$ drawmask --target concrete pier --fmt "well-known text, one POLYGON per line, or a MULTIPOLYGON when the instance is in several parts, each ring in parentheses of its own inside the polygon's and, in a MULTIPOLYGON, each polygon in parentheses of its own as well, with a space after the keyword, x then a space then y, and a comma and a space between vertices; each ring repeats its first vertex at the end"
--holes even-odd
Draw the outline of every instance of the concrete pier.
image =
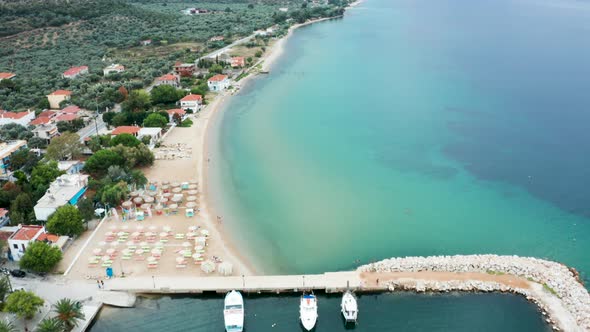
POLYGON ((342 272, 306 275, 247 276, 221 277, 158 277, 122 278, 105 281, 105 289, 111 291, 123 291, 135 293, 152 293, 156 294, 213 292, 224 293, 231 290, 237 290, 247 292, 270 292, 274 293, 310 290, 320 290, 328 292, 337 292, 349 289, 359 289, 361 285, 361 279, 358 271, 342 272))

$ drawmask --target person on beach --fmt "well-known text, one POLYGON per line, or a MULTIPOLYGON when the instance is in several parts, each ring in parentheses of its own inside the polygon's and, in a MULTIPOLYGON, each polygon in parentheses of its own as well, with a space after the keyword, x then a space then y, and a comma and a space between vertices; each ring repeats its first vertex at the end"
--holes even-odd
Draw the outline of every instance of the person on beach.
POLYGON ((99 280, 97 280, 97 284, 99 289, 101 288, 101 284, 99 280))
POLYGON ((101 286, 104 290, 104 281, 102 280, 100 282, 101 284, 101 286))

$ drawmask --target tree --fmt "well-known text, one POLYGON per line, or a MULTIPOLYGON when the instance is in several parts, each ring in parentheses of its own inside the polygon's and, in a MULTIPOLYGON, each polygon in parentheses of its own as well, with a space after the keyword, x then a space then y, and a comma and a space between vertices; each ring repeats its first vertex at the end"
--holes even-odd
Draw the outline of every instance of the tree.
POLYGON ((23 269, 30 270, 36 272, 50 272, 62 258, 62 252, 56 247, 44 242, 36 241, 30 244, 29 244, 19 262, 19 266, 23 269))
POLYGON ((128 175, 128 183, 133 184, 137 187, 142 187, 146 185, 148 181, 144 174, 139 170, 131 170, 128 175))
POLYGON ((54 160, 64 160, 70 158, 76 158, 80 155, 82 150, 82 146, 80 142, 80 138, 78 134, 70 132, 66 132, 52 139, 47 149, 47 157, 54 160))
POLYGON ((10 219, 12 225, 25 224, 30 220, 30 214, 33 213, 33 203, 29 194, 27 193, 20 193, 11 204, 10 209, 10 219))
POLYGON ((143 124, 144 127, 159 127, 163 128, 164 127, 168 124, 168 119, 160 114, 156 113, 150 113, 144 121, 143 124))
POLYGON ((262 56, 263 52, 260 50, 255 53, 255 57, 260 58, 262 56))
POLYGON ((121 144, 128 147, 135 147, 142 143, 134 136, 130 134, 125 133, 117 135, 113 138, 112 138, 110 142, 111 146, 116 146, 120 144, 121 144))
POLYGON ((63 332, 64 330, 64 325, 61 320, 60 320, 56 317, 52 317, 54 318, 45 318, 38 324, 36 329, 35 332, 63 332))
POLYGON ((126 183, 122 181, 115 184, 112 184, 105 187, 102 192, 101 201, 102 203, 112 205, 110 206, 115 206, 119 205, 121 201, 125 199, 129 193, 128 187, 126 183))
POLYGON ((151 100, 153 104, 164 104, 175 103, 184 96, 184 92, 182 90, 178 90, 172 86, 168 85, 162 85, 154 87, 151 91, 151 100))
MULTIPOLYGON (((0 279, 0 302, 4 303, 6 296, 11 291, 10 286, 8 278, 10 278, 6 275, 3 275, 0 279)), ((1 329, 0 329, 0 332, 3 330, 1 329)))
POLYGON ((0 332, 17 332, 17 330, 12 323, 4 320, 0 320, 0 332))
POLYGON ((85 222, 87 222, 95 218, 94 204, 93 203, 91 199, 87 198, 83 198, 78 201, 77 206, 82 218, 85 222))
POLYGON ((223 67, 221 66, 222 65, 216 64, 210 67, 209 71, 211 73, 221 74, 223 71, 223 67))
POLYGON ((106 112, 102 114, 102 118, 103 122, 107 123, 108 125, 112 125, 113 118, 118 114, 114 112, 106 112))
POLYGON ((64 174, 64 172, 59 170, 57 162, 52 161, 45 163, 38 163, 33 169, 31 173, 30 183, 32 187, 33 191, 32 196, 34 201, 43 196, 48 188, 50 183, 54 181, 60 175, 64 174))
POLYGON ((48 232, 60 235, 76 236, 81 234, 84 230, 82 216, 80 212, 77 208, 73 206, 68 204, 60 207, 49 217, 46 226, 48 232))
POLYGON ((253 9, 254 7, 254 5, 252 4, 248 4, 247 8, 248 6, 248 9, 253 9))
POLYGON ((125 125, 130 124, 130 118, 128 114, 126 113, 117 113, 112 119, 112 120, 111 124, 116 127, 125 125))
POLYGON ((46 147, 47 145, 47 141, 44 139, 35 136, 35 137, 30 138, 27 143, 27 144, 29 147, 30 148, 35 148, 42 149, 46 147))
POLYGON ((65 327, 69 330, 78 325, 78 321, 85 317, 82 311, 82 306, 79 301, 75 301, 65 298, 60 300, 52 306, 54 310, 57 314, 57 318, 62 322, 65 327))
POLYGON ((131 158, 133 158, 135 162, 133 167, 141 167, 153 165, 154 161, 154 156, 152 152, 146 145, 142 144, 141 144, 135 148, 131 151, 131 158))
POLYGON ((85 164, 84 169, 87 172, 97 177, 105 174, 110 166, 115 165, 123 166, 126 162, 124 156, 119 154, 115 152, 111 149, 104 149, 97 152, 88 159, 85 164))
POLYGON ((8 296, 5 306, 5 311, 16 314, 20 318, 29 319, 33 318, 35 314, 38 310, 44 303, 43 299, 42 299, 31 292, 21 290, 14 292, 8 296))
POLYGON ((129 93, 127 99, 121 105, 123 111, 130 112, 134 112, 143 110, 147 110, 151 105, 150 96, 146 91, 142 90, 134 90, 129 93))

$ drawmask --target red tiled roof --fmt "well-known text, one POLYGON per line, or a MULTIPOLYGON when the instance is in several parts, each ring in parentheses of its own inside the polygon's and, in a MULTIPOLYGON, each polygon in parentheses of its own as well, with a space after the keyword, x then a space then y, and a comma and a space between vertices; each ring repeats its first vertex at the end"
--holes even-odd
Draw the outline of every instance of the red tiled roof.
POLYGON ((74 120, 78 118, 78 115, 76 114, 64 114, 57 116, 55 119, 56 122, 63 121, 70 121, 74 120))
POLYGON ((4 111, 0 111, 0 117, 5 118, 16 119, 20 119, 29 114, 29 112, 14 112, 4 111))
POLYGON ((80 111, 81 110, 80 107, 73 105, 69 106, 68 106, 61 110, 60 113, 76 113, 80 111))
POLYGON ((158 81, 176 81, 177 79, 178 78, 174 75, 170 74, 167 74, 157 78, 158 81))
POLYGON ((180 101, 200 101, 202 100, 202 96, 197 94, 189 94, 181 99, 180 101))
POLYGON ((226 77, 228 76, 219 74, 217 75, 216 75, 210 78, 208 81, 213 82, 223 81, 224 80, 228 78, 226 77))
POLYGON ((76 67, 72 67, 64 72, 63 75, 67 76, 76 75, 80 73, 80 72, 84 70, 88 70, 88 67, 86 66, 80 66, 76 67))
POLYGON ((129 134, 135 134, 139 132, 140 128, 141 127, 135 126, 120 126, 116 128, 111 132, 111 135, 117 135, 126 133, 129 134))
POLYGON ((167 110, 167 112, 169 115, 179 114, 182 115, 186 114, 186 111, 185 111, 181 109, 171 109, 167 110))
POLYGON ((54 111, 47 110, 42 112, 38 115, 38 118, 47 117, 51 117, 55 115, 57 113, 54 111))
POLYGON ((50 123, 52 119, 49 117, 39 117, 29 122, 29 125, 31 125, 35 126, 50 123))
POLYGON ((0 218, 4 217, 7 213, 8 214, 9 211, 8 210, 4 208, 0 208, 0 218))
POLYGON ((55 243, 59 240, 59 236, 54 234, 46 233, 42 233, 37 239, 37 241, 43 241, 48 240, 52 243, 55 243))
POLYGON ((16 240, 29 240, 33 239, 38 232, 42 230, 43 226, 33 225, 26 225, 21 228, 15 233, 11 236, 11 239, 16 240))
POLYGON ((72 92, 68 90, 57 90, 53 92, 49 95, 72 95, 72 92))
POLYGON ((243 57, 233 57, 231 60, 231 65, 234 66, 244 66, 245 64, 245 58, 243 57))
POLYGON ((4 79, 8 79, 12 78, 16 76, 14 73, 4 72, 0 72, 0 80, 4 79))

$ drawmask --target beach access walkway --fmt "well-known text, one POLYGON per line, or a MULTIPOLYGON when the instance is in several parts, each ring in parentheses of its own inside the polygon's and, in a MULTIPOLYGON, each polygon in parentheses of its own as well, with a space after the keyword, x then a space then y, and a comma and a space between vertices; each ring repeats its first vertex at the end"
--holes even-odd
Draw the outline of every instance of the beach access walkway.
POLYGON ((349 272, 339 272, 319 274, 303 275, 246 276, 220 277, 161 277, 157 276, 145 277, 121 278, 105 281, 105 291, 122 291, 136 293, 163 293, 167 294, 174 293, 195 293, 212 292, 223 293, 233 290, 248 292, 270 292, 274 293, 310 290, 323 290, 327 292, 336 292, 345 290, 349 288, 356 289, 361 287, 361 279, 359 273, 355 271, 349 272))

